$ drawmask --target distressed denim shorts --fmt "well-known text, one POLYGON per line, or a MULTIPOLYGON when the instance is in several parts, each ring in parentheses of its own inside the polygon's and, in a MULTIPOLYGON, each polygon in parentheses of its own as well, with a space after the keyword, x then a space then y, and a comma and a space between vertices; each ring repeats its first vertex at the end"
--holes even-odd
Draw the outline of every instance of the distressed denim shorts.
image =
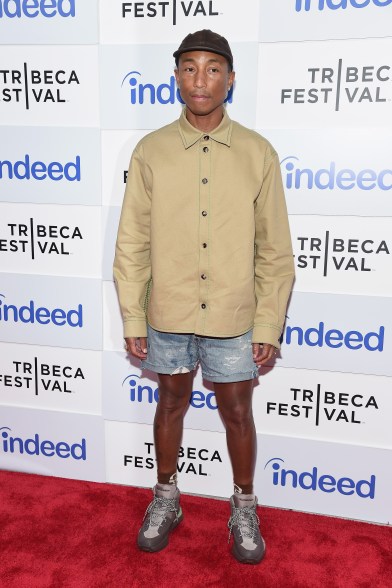
POLYGON ((258 370, 253 360, 252 347, 252 330, 240 336, 231 338, 223 338, 203 337, 192 334, 185 334, 169 333, 157 331, 148 325, 147 358, 141 362, 142 368, 151 370, 157 373, 173 375, 193 371, 200 362, 203 378, 209 381, 218 383, 244 381, 258 376, 258 370))

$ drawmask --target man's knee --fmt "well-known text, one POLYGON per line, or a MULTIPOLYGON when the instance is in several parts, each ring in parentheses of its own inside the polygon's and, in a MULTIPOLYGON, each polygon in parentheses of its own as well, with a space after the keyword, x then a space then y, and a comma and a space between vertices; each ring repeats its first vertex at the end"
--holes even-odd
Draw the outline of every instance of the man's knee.
POLYGON ((160 375, 159 380, 159 398, 158 407, 171 411, 183 410, 187 408, 192 391, 192 380, 190 372, 176 375, 160 375))
POLYGON ((245 429, 253 425, 253 419, 252 406, 247 403, 237 403, 225 408, 221 409, 221 415, 224 422, 226 426, 234 427, 241 429, 245 429))

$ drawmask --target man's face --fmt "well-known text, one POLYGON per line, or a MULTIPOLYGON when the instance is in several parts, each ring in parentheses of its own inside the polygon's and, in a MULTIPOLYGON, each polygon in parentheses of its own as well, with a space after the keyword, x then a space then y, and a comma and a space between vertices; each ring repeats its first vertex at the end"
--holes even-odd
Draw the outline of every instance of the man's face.
POLYGON ((234 72, 229 72, 229 66, 226 58, 217 54, 205 51, 191 51, 180 54, 178 69, 175 70, 176 80, 183 100, 190 111, 197 116, 206 116, 220 109, 234 81, 235 76, 234 72))

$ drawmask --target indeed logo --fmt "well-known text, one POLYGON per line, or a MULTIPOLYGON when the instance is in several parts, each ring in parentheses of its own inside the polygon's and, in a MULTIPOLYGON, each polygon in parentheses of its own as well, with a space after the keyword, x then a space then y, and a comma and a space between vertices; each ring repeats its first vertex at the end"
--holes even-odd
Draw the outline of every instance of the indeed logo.
MULTIPOLYGON (((135 374, 131 374, 124 379, 122 386, 129 389, 129 398, 131 402, 144 403, 146 402, 150 404, 157 403, 159 399, 159 392, 158 388, 153 389, 150 385, 142 384, 140 376, 135 374)), ((216 410, 218 408, 216 401, 215 394, 212 392, 205 394, 200 391, 193 391, 189 403, 192 408, 200 409, 205 408, 212 410, 216 410)))
POLYGON ((301 168, 298 164, 299 158, 292 154, 281 161, 282 174, 284 177, 286 189, 301 189, 305 188, 312 189, 315 187, 322 190, 328 189, 332 190, 336 188, 343 190, 352 190, 354 188, 367 191, 372 190, 377 187, 384 191, 392 189, 392 169, 385 169, 378 172, 368 168, 357 172, 348 168, 338 169, 334 160, 327 167, 314 170, 307 168, 301 168))
POLYGON ((327 9, 334 10, 343 9, 347 9, 347 7, 358 8, 364 8, 371 4, 375 5, 377 7, 382 7, 387 6, 392 3, 392 0, 319 0, 315 1, 311 0, 295 0, 295 9, 297 12, 308 11, 312 8, 316 8, 320 11, 327 9))
POLYGON ((27 180, 34 179, 38 181, 48 179, 55 181, 59 181, 63 179, 70 181, 81 181, 81 173, 80 156, 76 155, 75 162, 71 161, 67 163, 63 164, 57 161, 47 164, 41 161, 31 161, 30 157, 27 153, 24 158, 13 163, 9 160, 0 161, 0 180, 8 176, 8 179, 27 180))
MULTIPOLYGON (((140 83, 142 74, 134 69, 126 74, 121 83, 121 87, 129 87, 129 98, 132 105, 140 104, 141 105, 145 103, 154 104, 158 103, 163 105, 170 104, 177 102, 184 104, 179 91, 176 85, 176 81, 173 75, 169 77, 169 83, 163 83, 156 85, 149 83, 140 83)), ((232 85, 225 102, 232 103, 233 95, 233 87, 232 85)))
POLYGON ((64 441, 56 442, 48 440, 41 440, 38 433, 31 438, 24 439, 20 437, 16 437, 10 436, 10 427, 0 427, 2 439, 1 445, 3 453, 15 453, 51 457, 59 457, 63 459, 71 458, 77 460, 86 460, 86 439, 82 438, 81 443, 70 444, 64 441))
POLYGON ((330 493, 337 492, 343 495, 348 496, 356 494, 359 498, 369 498, 373 500, 375 496, 376 475, 371 475, 369 481, 365 480, 360 480, 356 482, 352 479, 348 477, 337 478, 333 475, 327 474, 320 475, 317 467, 313 467, 311 471, 307 471, 299 473, 292 469, 282 469, 283 459, 275 457, 266 462, 264 469, 270 464, 273 471, 272 478, 273 485, 285 487, 290 485, 293 488, 299 488, 306 490, 320 491, 326 493, 330 493))
POLYGON ((300 346, 305 345, 312 347, 321 347, 326 346, 330 348, 338 348, 345 347, 351 350, 356 350, 364 348, 369 351, 377 351, 382 352, 384 347, 385 326, 380 326, 378 332, 361 333, 360 331, 352 330, 345 333, 337 329, 326 329, 325 322, 320 322, 318 326, 305 329, 298 326, 286 326, 281 340, 288 345, 295 343, 300 346))
POLYGON ((0 0, 0 18, 6 17, 11 18, 20 18, 23 16, 30 18, 34 18, 38 16, 42 16, 46 18, 51 18, 57 15, 64 17, 75 17, 75 0, 0 0))
POLYGON ((37 323, 42 325, 51 324, 58 326, 83 327, 83 309, 82 304, 78 305, 77 309, 72 309, 67 311, 60 308, 56 308, 52 310, 45 307, 40 307, 36 308, 36 303, 32 300, 26 305, 18 307, 13 304, 4 304, 5 295, 0 294, 0 321, 8 322, 9 321, 27 323, 37 323))

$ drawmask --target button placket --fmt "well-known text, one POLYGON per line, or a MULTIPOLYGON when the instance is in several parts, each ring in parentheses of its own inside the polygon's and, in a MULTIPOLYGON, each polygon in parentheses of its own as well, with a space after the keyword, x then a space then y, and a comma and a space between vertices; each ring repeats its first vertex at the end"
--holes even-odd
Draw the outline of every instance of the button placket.
POLYGON ((200 208, 199 223, 199 241, 200 245, 199 264, 199 307, 201 310, 200 321, 198 327, 203 332, 205 325, 206 311, 208 304, 209 246, 208 248, 209 239, 210 205, 211 169, 211 143, 209 135, 205 135, 201 138, 199 147, 200 193, 199 204, 200 208))

